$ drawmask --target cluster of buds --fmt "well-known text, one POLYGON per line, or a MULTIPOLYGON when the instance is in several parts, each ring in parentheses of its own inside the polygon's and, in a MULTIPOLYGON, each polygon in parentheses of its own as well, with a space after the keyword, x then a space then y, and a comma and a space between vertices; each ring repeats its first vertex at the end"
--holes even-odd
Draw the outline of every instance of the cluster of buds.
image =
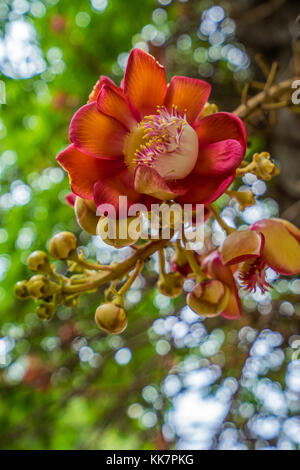
MULTIPOLYGON (((18 282, 15 286, 15 296, 21 300, 31 298, 38 303, 37 312, 39 318, 49 320, 54 316, 58 305, 63 304, 69 306, 74 304, 75 296, 64 295, 63 288, 67 278, 55 272, 55 266, 51 264, 48 255, 42 251, 36 251, 31 253, 27 260, 28 268, 35 273, 28 281, 24 280, 18 282)), ((62 232, 53 236, 49 244, 49 253, 54 259, 65 260, 75 260, 78 258, 77 253, 77 241, 75 235, 69 232, 62 232)))

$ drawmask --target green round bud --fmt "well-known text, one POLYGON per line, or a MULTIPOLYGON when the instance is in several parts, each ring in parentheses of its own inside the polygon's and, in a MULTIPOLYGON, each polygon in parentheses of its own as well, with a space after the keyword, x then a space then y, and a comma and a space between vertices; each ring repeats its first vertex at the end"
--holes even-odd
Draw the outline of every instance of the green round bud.
POLYGON ((172 298, 175 297, 179 296, 182 292, 183 288, 183 278, 181 274, 177 272, 172 272, 166 274, 160 275, 160 276, 157 283, 157 287, 160 293, 167 296, 172 298))
POLYGON ((95 321, 98 327, 107 333, 113 334, 117 334, 121 333, 126 329, 128 321, 126 313, 123 307, 111 302, 112 303, 105 303, 99 306, 96 311, 95 316, 95 321))
POLYGON ((53 258, 58 259, 64 260, 69 259, 72 255, 76 254, 77 241, 76 237, 73 233, 69 232, 60 232, 52 237, 49 244, 49 253, 53 258))
POLYGON ((42 251, 34 251, 34 252, 30 254, 27 260, 27 264, 30 270, 34 272, 49 272, 50 266, 50 264, 49 259, 46 253, 42 251))
POLYGON ((28 285, 27 281, 23 280, 16 283, 14 288, 14 292, 17 298, 21 299, 22 300, 28 298, 29 296, 27 285, 28 285))
POLYGON ((47 320, 51 319, 54 315, 56 311, 56 305, 52 303, 42 303, 44 304, 40 304, 37 308, 37 314, 39 318, 43 320, 47 320))

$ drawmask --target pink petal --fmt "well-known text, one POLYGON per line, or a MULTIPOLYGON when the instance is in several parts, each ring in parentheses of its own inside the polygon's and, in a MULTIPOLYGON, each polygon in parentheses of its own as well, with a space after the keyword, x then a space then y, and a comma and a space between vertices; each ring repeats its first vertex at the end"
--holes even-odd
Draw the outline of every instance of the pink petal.
POLYGON ((72 207, 74 207, 75 202, 76 198, 76 194, 75 194, 72 192, 68 194, 65 197, 65 201, 72 207))
POLYGON ((127 168, 123 168, 121 171, 117 172, 112 176, 98 180, 94 186, 94 200, 97 207, 102 204, 112 204, 116 210, 117 215, 118 214, 119 208, 119 196, 127 196, 127 209, 133 204, 143 201, 141 195, 135 191, 134 186, 134 180, 133 175, 129 172, 127 168))
POLYGON ((229 176, 224 179, 224 177, 209 177, 199 176, 192 174, 185 179, 181 181, 185 186, 189 188, 188 192, 185 195, 177 197, 176 202, 191 204, 203 204, 207 205, 218 199, 226 190, 234 180, 235 174, 229 176))
POLYGON ((195 127, 195 129, 199 137, 199 146, 203 147, 209 144, 230 139, 236 140, 241 143, 243 155, 246 151, 247 145, 247 133, 245 125, 241 119, 233 114, 224 112, 219 112, 205 117, 199 121, 195 127))
POLYGON ((138 193, 146 194, 161 200, 168 200, 173 199, 179 195, 186 193, 187 189, 181 185, 177 184, 173 184, 168 185, 165 181, 159 174, 157 171, 150 167, 145 165, 138 165, 135 171, 134 183, 135 189, 138 193))
POLYGON ((192 174, 212 176, 214 175, 219 176, 233 173, 240 164, 243 158, 243 152, 240 143, 236 140, 230 139, 213 143, 200 148, 197 162, 192 174))

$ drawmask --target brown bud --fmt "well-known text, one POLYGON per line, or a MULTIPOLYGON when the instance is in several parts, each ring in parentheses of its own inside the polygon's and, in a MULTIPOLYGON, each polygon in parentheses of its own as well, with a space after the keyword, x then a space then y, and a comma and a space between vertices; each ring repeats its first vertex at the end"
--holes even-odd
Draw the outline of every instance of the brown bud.
POLYGON ((49 244, 49 253, 53 258, 58 259, 64 260, 69 259, 72 255, 76 254, 77 240, 74 234, 70 232, 60 232, 52 237, 49 244))
POLYGON ((30 270, 34 272, 43 272, 48 273, 50 270, 50 264, 49 259, 46 253, 42 251, 34 251, 34 252, 30 254, 27 260, 27 264, 30 270))
POLYGON ((51 319, 54 315, 56 311, 56 305, 52 303, 42 303, 44 304, 40 304, 37 308, 37 314, 39 318, 43 320, 47 320, 51 319))
POLYGON ((92 235, 96 235, 96 229, 99 219, 96 215, 96 207, 93 201, 83 199, 79 197, 76 197, 74 208, 76 216, 77 221, 81 228, 87 232, 92 235))
POLYGON ((104 242, 109 245, 119 248, 131 245, 137 242, 140 237, 141 223, 139 220, 139 217, 130 217, 123 219, 114 220, 104 216, 99 219, 97 226, 97 234, 100 235, 104 242), (128 233, 130 228, 136 228, 136 230, 130 230, 134 233, 128 233), (135 221, 135 227, 130 226, 130 224, 135 221), (111 234, 109 229, 111 226, 111 234))
POLYGON ((222 282, 218 280, 213 279, 200 282, 194 288, 192 292, 187 295, 187 303, 190 308, 196 313, 200 316, 211 317, 220 315, 226 308, 229 300, 230 292, 229 288, 222 282))
POLYGON ((161 274, 159 278, 157 283, 157 287, 160 293, 169 297, 176 297, 182 293, 183 285, 183 278, 180 273, 176 272, 173 272, 169 273, 161 274))
POLYGON ((128 321, 126 313, 123 307, 112 302, 110 303, 105 303, 99 306, 96 311, 95 316, 95 321, 98 327, 107 333, 113 334, 117 334, 121 333, 126 329, 128 321))
POLYGON ((48 287, 50 282, 48 278, 43 275, 35 275, 29 280, 27 284, 27 288, 29 296, 35 299, 43 298, 44 297, 48 295, 48 292, 46 292, 47 287, 48 287))
POLYGON ((28 298, 29 296, 27 285, 28 285, 27 281, 23 280, 16 283, 14 288, 14 292, 17 298, 21 299, 22 300, 28 298))

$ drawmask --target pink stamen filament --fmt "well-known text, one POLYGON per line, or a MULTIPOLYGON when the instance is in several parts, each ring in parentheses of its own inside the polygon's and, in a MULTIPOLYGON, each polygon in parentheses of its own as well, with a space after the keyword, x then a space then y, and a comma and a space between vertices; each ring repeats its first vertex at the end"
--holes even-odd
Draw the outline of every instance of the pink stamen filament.
POLYGON ((250 292, 255 291, 256 287, 260 287, 263 294, 272 286, 266 281, 265 274, 266 264, 262 257, 257 258, 249 260, 244 262, 241 266, 240 270, 239 279, 244 289, 250 292))
POLYGON ((162 107, 158 106, 158 114, 156 115, 145 116, 144 120, 141 123, 141 129, 145 130, 145 134, 143 138, 148 141, 143 145, 141 145, 134 155, 136 164, 143 163, 151 166, 154 161, 161 155, 171 153, 179 148, 182 135, 186 122, 186 112, 183 118, 181 117, 176 107, 173 104, 171 114, 163 105, 162 107))

